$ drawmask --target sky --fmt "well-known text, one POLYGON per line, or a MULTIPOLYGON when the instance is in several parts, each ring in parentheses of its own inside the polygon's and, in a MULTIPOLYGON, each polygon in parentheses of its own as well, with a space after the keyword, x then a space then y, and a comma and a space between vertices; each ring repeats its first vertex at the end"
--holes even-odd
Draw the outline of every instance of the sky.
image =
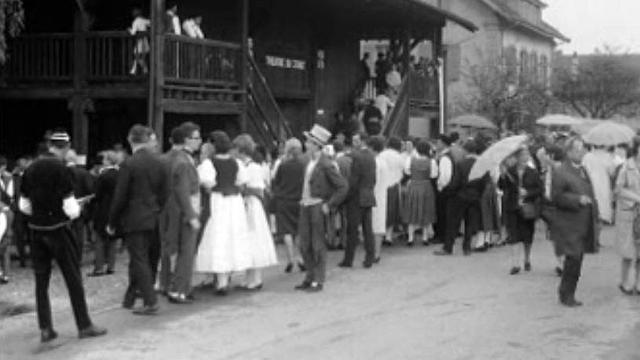
POLYGON ((544 0, 549 6, 543 10, 543 18, 571 39, 571 43, 559 45, 559 49, 566 53, 578 52, 580 54, 592 53, 596 47, 600 47, 604 44, 608 44, 619 52, 640 53, 640 0, 544 0))

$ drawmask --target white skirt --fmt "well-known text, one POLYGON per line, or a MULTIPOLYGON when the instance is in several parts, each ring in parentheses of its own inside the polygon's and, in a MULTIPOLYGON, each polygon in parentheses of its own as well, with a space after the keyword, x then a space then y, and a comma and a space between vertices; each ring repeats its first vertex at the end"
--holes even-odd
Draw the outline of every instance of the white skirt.
POLYGON ((256 196, 250 196, 245 199, 248 227, 252 259, 252 268, 262 268, 277 265, 278 263, 276 251, 269 224, 261 201, 256 196))
POLYGON ((246 213, 242 195, 225 196, 214 191, 211 195, 211 215, 204 229, 203 236, 196 255, 194 270, 201 273, 226 273, 245 270, 253 267, 253 259, 247 225, 246 213))

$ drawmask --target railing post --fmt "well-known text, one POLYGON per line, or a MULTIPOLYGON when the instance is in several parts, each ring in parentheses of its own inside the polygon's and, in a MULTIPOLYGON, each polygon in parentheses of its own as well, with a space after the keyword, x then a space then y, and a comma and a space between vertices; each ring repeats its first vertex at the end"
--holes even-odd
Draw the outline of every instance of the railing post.
POLYGON ((249 10, 249 0, 241 0, 241 21, 242 25, 241 34, 241 56, 240 67, 241 65, 240 77, 241 91, 242 89, 241 100, 242 108, 240 122, 240 127, 244 133, 247 129, 247 119, 248 103, 247 99, 248 85, 248 58, 249 54, 248 52, 249 10))
POLYGON ((156 133, 160 147, 162 148, 164 140, 163 134, 164 122, 164 109, 162 105, 164 80, 164 59, 165 39, 163 33, 163 19, 165 4, 164 0, 151 0, 151 25, 150 42, 151 48, 149 82, 148 109, 148 124, 153 128, 156 133))

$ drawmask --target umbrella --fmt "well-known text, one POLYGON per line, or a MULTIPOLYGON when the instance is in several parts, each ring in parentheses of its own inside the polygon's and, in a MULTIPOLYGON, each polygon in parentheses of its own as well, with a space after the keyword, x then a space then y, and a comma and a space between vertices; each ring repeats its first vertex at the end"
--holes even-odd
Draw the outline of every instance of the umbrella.
POLYGON ((584 141, 590 144, 598 146, 613 146, 625 143, 629 143, 635 138, 635 131, 627 125, 623 125, 612 121, 605 121, 590 129, 584 137, 584 141))
POLYGON ((527 141, 528 137, 527 135, 518 135, 505 138, 492 145, 480 155, 474 164, 469 174, 469 181, 480 178, 490 171, 496 168, 508 157, 518 150, 527 141))
POLYGON ((540 125, 549 126, 567 126, 578 125, 582 124, 582 120, 567 115, 557 114, 551 114, 543 117, 537 120, 536 124, 540 125))
POLYGON ((449 125, 453 125, 461 127, 467 127, 481 129, 493 129, 491 130, 497 129, 496 125, 486 118, 479 115, 473 114, 469 114, 465 115, 461 115, 449 121, 449 125))

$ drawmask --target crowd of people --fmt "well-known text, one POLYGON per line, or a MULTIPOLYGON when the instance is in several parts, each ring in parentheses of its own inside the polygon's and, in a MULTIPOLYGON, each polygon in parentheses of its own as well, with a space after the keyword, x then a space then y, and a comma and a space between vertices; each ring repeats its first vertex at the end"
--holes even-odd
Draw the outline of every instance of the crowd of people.
POLYGON ((511 275, 532 271, 531 250, 538 218, 544 221, 558 261, 555 271, 562 277, 558 292, 560 303, 570 307, 582 305, 575 297, 584 254, 597 252, 599 226, 616 222, 622 264, 621 291, 628 295, 639 294, 640 204, 639 141, 609 149, 588 147, 578 136, 533 137, 482 177, 469 180, 475 162, 494 141, 482 136, 461 140, 457 133, 439 135, 435 140, 388 138, 359 131, 349 135, 335 134, 317 124, 304 134, 304 143, 293 137, 272 155, 245 133, 231 140, 225 132, 216 131, 203 138, 199 126, 188 121, 170 131, 171 150, 159 155, 157 138, 150 128, 135 124, 128 134, 131 155, 121 148, 101 152, 102 162, 90 171, 79 166, 66 131, 54 130, 37 159, 19 159, 12 174, 6 172, 7 160, 1 157, 0 256, 3 265, 0 282, 8 282, 8 243, 13 239, 24 262, 27 243, 35 272, 38 316, 43 342, 55 338, 47 292, 52 259, 56 259, 66 281, 81 337, 100 336, 107 331, 91 324, 84 299, 80 263, 87 236, 93 238, 94 268, 89 277, 114 274, 118 240, 122 240, 129 253, 129 285, 121 305, 139 315, 153 315, 159 311, 159 293, 176 305, 194 302, 193 287, 209 283, 221 297, 232 291, 260 291, 263 287, 262 269, 279 265, 275 244, 281 240, 285 245, 283 270, 290 274, 296 267, 306 274, 295 290, 321 292, 326 284, 327 250, 345 251, 338 267, 353 268, 359 243, 364 247, 363 267, 368 270, 382 261, 384 246, 440 245, 433 255, 452 256, 456 239, 461 236, 463 256, 508 243, 512 250, 511 275), (232 287, 233 273, 243 274, 239 283, 232 287), (635 276, 629 285, 629 271, 635 262, 635 276), (142 299, 142 307, 133 308, 137 300, 142 299))

